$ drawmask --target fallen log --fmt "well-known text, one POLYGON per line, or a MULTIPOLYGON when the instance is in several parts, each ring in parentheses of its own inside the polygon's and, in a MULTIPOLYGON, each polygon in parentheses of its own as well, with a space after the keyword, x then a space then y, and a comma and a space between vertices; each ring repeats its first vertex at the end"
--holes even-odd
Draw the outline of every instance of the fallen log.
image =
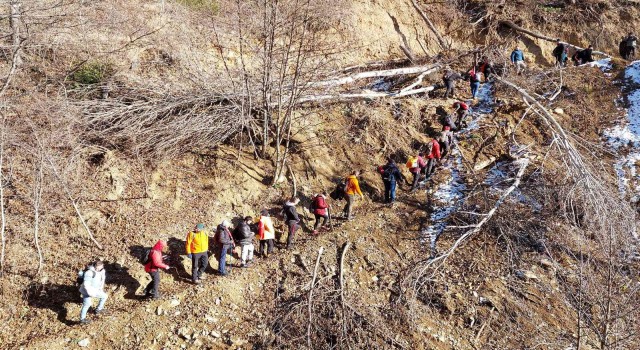
MULTIPOLYGON (((510 21, 500 21, 500 23, 511 28, 516 31, 523 33, 536 38, 555 43, 558 38, 552 38, 536 32, 531 31, 527 29, 521 27, 510 21)), ((571 44, 567 42, 560 41, 564 44, 577 50, 581 50, 585 49, 575 45, 571 44)), ((607 58, 611 58, 611 56, 603 52, 599 51, 594 51, 591 53, 595 54, 607 57, 607 58)))
POLYGON ((370 71, 358 73, 345 77, 337 78, 316 82, 310 82, 307 87, 331 87, 351 83, 362 79, 403 75, 420 74, 424 73, 428 74, 436 71, 443 66, 440 64, 432 64, 432 65, 403 68, 384 70, 370 71))
POLYGON ((303 97, 298 100, 298 103, 318 102, 325 101, 342 101, 362 99, 382 98, 387 97, 394 98, 398 98, 416 94, 423 93, 435 90, 439 86, 433 85, 422 88, 407 90, 403 90, 395 92, 376 92, 372 91, 360 93, 348 94, 323 95, 303 97))

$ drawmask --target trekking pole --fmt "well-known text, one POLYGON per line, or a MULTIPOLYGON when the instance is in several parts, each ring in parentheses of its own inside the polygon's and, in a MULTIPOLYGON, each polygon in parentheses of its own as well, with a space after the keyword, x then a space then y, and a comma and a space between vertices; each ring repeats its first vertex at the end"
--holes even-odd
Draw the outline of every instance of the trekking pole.
POLYGON ((333 222, 331 212, 332 212, 331 205, 329 205, 327 209, 328 211, 327 210, 329 221, 330 230, 333 231, 333 222))

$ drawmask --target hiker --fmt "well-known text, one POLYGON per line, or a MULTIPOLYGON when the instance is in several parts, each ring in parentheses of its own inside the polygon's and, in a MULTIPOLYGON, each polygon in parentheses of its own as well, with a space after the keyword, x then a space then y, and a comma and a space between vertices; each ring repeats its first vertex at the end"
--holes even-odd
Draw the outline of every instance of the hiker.
POLYGON ((356 170, 350 175, 346 179, 346 184, 345 193, 347 202, 343 210, 344 217, 348 220, 352 220, 354 217, 352 212, 353 210, 353 206, 356 194, 360 195, 361 200, 364 197, 361 191, 357 177, 359 176, 359 171, 356 170))
POLYGON ((288 229, 288 233, 286 249, 288 249, 293 245, 294 237, 296 232, 300 226, 300 219, 295 207, 299 203, 300 199, 295 197, 291 197, 290 200, 286 201, 283 207, 283 211, 288 229))
POLYGON ((314 196, 311 207, 313 213, 315 218, 314 229, 312 233, 313 235, 317 235, 319 231, 319 227, 325 230, 329 229, 327 225, 329 221, 329 207, 326 202, 327 194, 325 191, 314 196), (320 222, 323 218, 322 226, 320 227, 320 222))
POLYGON ((495 74, 495 70, 493 66, 490 62, 488 58, 489 57, 483 56, 482 61, 478 69, 478 70, 484 77, 484 81, 486 82, 490 82, 491 80, 492 75, 495 74))
POLYGON ((102 261, 98 261, 94 264, 89 266, 84 270, 79 272, 78 276, 78 280, 82 280, 79 290, 83 299, 80 315, 80 324, 88 324, 90 321, 86 319, 87 313, 93 302, 93 298, 99 299, 99 303, 94 313, 98 316, 103 310, 108 296, 104 290, 106 276, 104 268, 104 264, 102 261))
POLYGON ((253 261, 254 247, 253 241, 255 236, 255 232, 253 226, 252 228, 253 218, 250 216, 246 216, 236 227, 234 231, 234 236, 241 248, 241 266, 246 268, 246 267, 250 266, 253 261))
POLYGON ((441 116, 440 121, 441 125, 443 126, 443 130, 448 127, 450 129, 455 131, 458 130, 458 127, 455 121, 454 122, 454 117, 452 113, 447 113, 445 110, 445 113, 441 116))
POLYGON ((195 229, 187 234, 186 241, 186 249, 187 257, 191 259, 192 263, 192 280, 194 284, 201 284, 200 279, 205 279, 204 272, 208 264, 208 246, 209 236, 205 229, 204 224, 200 223, 195 226, 195 229))
POLYGON ((476 100, 476 96, 480 86, 480 80, 475 68, 474 66, 468 73, 467 73, 470 85, 471 95, 472 93, 472 99, 476 100))
POLYGON ((556 60, 555 65, 556 63, 556 66, 562 67, 566 66, 567 56, 568 47, 563 43, 562 43, 560 39, 556 39, 556 46, 553 51, 552 53, 556 60))
POLYGON ((427 164, 425 169, 425 173, 426 177, 425 181, 430 178, 431 175, 435 172, 436 164, 441 159, 440 146, 439 142, 435 138, 427 144, 427 164))
POLYGON ((524 59, 524 55, 522 51, 521 51, 519 47, 516 47, 512 52, 510 58, 512 63, 516 68, 516 72, 519 76, 526 68, 526 65, 524 59))
POLYGON ((625 46, 625 51, 626 57, 623 57, 628 60, 634 57, 635 55, 635 49, 637 41, 637 37, 631 33, 630 32, 624 40, 625 46))
POLYGON ((149 297, 155 299, 160 298, 159 288, 160 280, 160 273, 158 269, 168 270, 170 266, 163 262, 164 258, 163 257, 162 252, 167 246, 166 242, 159 240, 152 248, 149 254, 148 261, 145 265, 145 271, 149 274, 152 279, 144 290, 144 297, 149 297))
POLYGON ((266 258, 273 252, 275 236, 275 232, 274 225, 269 213, 266 209, 262 209, 258 223, 258 234, 260 242, 259 253, 260 256, 266 258), (264 248, 267 247, 266 253, 264 248))
POLYGON ((444 74, 442 78, 444 84, 446 88, 446 91, 444 97, 445 99, 449 98, 450 95, 452 97, 450 98, 455 98, 455 81, 459 79, 463 79, 461 75, 455 72, 450 69, 447 69, 444 74))
POLYGON ((593 46, 589 44, 589 47, 583 50, 578 51, 573 55, 572 59, 575 63, 577 65, 581 65, 586 63, 593 62, 594 60, 592 56, 593 46))
MULTIPOLYGON (((420 152, 417 157, 409 157, 408 161, 407 161, 406 165, 409 169, 410 172, 413 176, 412 184, 410 192, 413 192, 417 187, 420 177, 420 175, 426 167, 428 163, 424 159, 424 153, 420 152)), ((393 193, 395 198, 395 184, 393 193)))
POLYGON ((223 276, 227 276, 229 274, 226 270, 226 258, 228 253, 232 253, 235 245, 232 235, 230 231, 231 224, 228 220, 224 220, 221 224, 217 226, 215 241, 219 249, 218 271, 219 275, 223 276))
POLYGON ((450 150, 452 138, 452 135, 450 138, 451 131, 447 130, 441 132, 437 140, 439 144, 441 152, 441 158, 445 158, 446 156, 450 154, 450 150))
POLYGON ((399 169, 393 156, 390 156, 387 161, 387 163, 383 166, 378 167, 378 170, 381 175, 385 189, 384 196, 384 203, 391 204, 395 203, 396 195, 397 183, 398 179, 406 180, 399 169))
POLYGON ((466 118, 468 114, 469 108, 467 104, 461 101, 455 101, 452 106, 457 116, 457 119, 454 124, 462 128, 467 126, 466 118))

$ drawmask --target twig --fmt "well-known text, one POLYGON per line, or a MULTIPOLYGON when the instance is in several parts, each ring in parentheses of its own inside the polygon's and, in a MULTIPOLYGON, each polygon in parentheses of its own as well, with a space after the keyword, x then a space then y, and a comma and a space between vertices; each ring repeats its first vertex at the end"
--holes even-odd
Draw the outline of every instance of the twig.
POLYGON ((435 35, 438 41, 439 45, 442 49, 448 49, 449 47, 433 24, 430 20, 426 14, 419 6, 416 1, 417 0, 412 0, 412 3, 414 7, 427 24, 428 26, 435 35))
MULTIPOLYGON (((340 272, 339 276, 340 290, 340 296, 342 312, 342 318, 343 338, 346 339, 348 338, 347 333, 346 319, 345 312, 346 312, 344 294, 344 264, 346 253, 350 246, 350 242, 347 242, 344 247, 341 255, 340 262, 340 272)), ((348 341, 347 346, 350 350, 350 344, 348 341)))
POLYGON ((309 349, 313 349, 311 337, 312 319, 312 308, 313 292, 315 284, 317 273, 319 267, 320 259, 324 249, 323 247, 320 247, 317 258, 310 287, 308 299, 308 316, 309 322, 307 326, 307 344, 309 349))

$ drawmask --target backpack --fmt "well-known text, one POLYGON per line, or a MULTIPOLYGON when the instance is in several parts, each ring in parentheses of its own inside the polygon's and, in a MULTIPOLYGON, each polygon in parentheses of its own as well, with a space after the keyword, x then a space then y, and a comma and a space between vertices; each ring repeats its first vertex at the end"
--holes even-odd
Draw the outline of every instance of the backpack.
MULTIPOLYGON (((93 265, 89 265, 79 272, 76 279, 76 285, 77 287, 81 287, 84 281, 84 276, 86 272, 90 271, 92 271, 88 269, 93 265)), ((95 278, 96 273, 97 272, 93 271, 94 276, 95 278)))
MULTIPOLYGON (((395 176, 394 173, 395 167, 389 166, 384 170, 383 175, 383 180, 389 181, 393 181, 395 180, 395 176)), ((416 159, 416 168, 417 166, 417 157, 416 159)))
POLYGON ((309 206, 309 210, 312 214, 316 208, 316 201, 318 200, 318 196, 314 197, 309 206))
POLYGON ((143 248, 138 257, 140 264, 144 265, 148 264, 151 259, 150 258, 151 248, 143 248))
MULTIPOLYGON (((413 156, 412 156, 408 158, 406 165, 409 168, 417 168, 418 166, 418 158, 413 156)), ((385 171, 386 173, 386 170, 385 171)))

